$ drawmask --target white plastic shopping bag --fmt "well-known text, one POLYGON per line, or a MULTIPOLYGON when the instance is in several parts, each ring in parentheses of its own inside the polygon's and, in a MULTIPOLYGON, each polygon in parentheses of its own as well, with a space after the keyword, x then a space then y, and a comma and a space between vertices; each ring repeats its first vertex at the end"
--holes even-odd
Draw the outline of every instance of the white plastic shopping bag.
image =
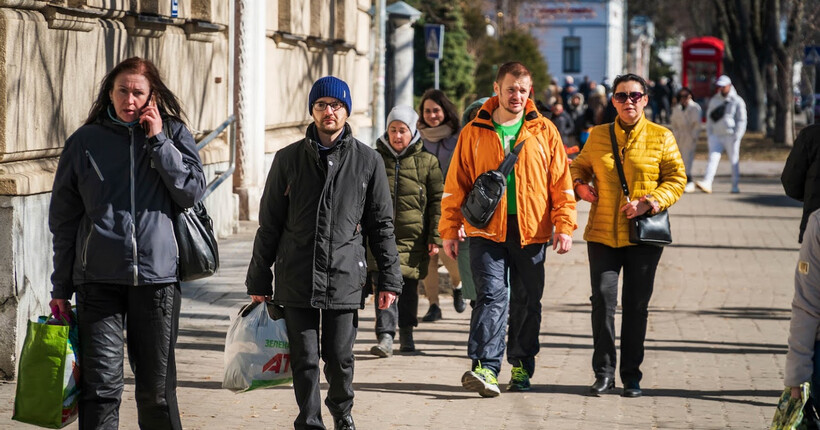
POLYGON ((225 369, 223 383, 223 388, 240 392, 286 384, 292 382, 288 336, 284 318, 281 309, 270 303, 260 306, 256 302, 243 307, 232 323, 226 337, 225 352, 225 369))

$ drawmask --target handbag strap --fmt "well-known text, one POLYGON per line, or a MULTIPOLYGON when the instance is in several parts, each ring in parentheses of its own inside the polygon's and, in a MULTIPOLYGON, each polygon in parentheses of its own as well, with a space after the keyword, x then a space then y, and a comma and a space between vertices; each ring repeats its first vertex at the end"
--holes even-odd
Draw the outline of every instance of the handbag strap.
POLYGON ((627 201, 628 202, 630 201, 629 192, 625 177, 621 160, 618 150, 617 141, 615 133, 615 124, 616 123, 612 122, 609 127, 611 143, 616 167, 618 172, 622 188, 627 201))
POLYGON ((509 175, 512 170, 515 163, 517 162, 518 154, 520 151, 526 140, 524 140, 514 147, 514 148, 511 152, 507 154, 502 162, 499 166, 497 170, 505 176, 509 175))

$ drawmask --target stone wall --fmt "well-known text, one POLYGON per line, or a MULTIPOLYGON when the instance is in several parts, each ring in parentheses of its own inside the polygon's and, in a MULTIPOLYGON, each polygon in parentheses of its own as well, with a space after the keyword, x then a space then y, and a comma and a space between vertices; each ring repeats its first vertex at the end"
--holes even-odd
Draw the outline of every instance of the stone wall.
MULTIPOLYGON (((230 1, 181 0, 177 17, 171 17, 170 1, 82 0, 54 1, 0 0, 0 186, 0 328, 0 377, 12 378, 16 371, 16 357, 22 345, 27 320, 48 312, 51 270, 51 238, 47 224, 48 203, 57 161, 65 140, 84 121, 104 74, 120 61, 131 56, 146 57, 157 64, 165 82, 181 100, 192 131, 200 136, 219 125, 229 116, 229 74, 228 27, 230 1)), ((229 185, 218 190, 205 203, 214 213, 218 232, 224 236, 232 233, 236 223, 235 204, 229 185)), ((223 135, 201 152, 209 180, 226 167, 229 156, 227 136, 223 135)))

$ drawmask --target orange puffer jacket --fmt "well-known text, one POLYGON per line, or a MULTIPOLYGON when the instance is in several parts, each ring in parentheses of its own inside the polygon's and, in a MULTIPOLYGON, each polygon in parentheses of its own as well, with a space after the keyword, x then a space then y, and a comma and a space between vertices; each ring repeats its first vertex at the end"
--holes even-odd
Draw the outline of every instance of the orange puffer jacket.
MULTIPOLYGON (((551 239, 554 225, 556 233, 570 234, 577 228, 574 193, 566 155, 560 136, 555 126, 547 119, 538 113, 532 101, 527 100, 524 121, 516 143, 526 141, 520 151, 514 170, 516 182, 516 196, 521 246, 537 243, 546 243, 551 239)), ((463 220, 460 208, 475 180, 481 173, 498 168, 505 156, 501 141, 493 125, 492 112, 499 107, 498 97, 492 97, 484 104, 474 120, 462 129, 447 175, 441 205, 442 212, 439 227, 441 239, 457 239, 459 229, 463 223, 467 237, 482 237, 498 242, 506 241, 507 211, 506 195, 502 199, 489 223, 484 229, 478 229, 463 220)))
MULTIPOLYGON (((643 116, 628 136, 616 119, 615 131, 617 142, 622 155, 623 168, 631 199, 651 195, 659 204, 661 210, 667 209, 679 199, 683 192, 686 182, 685 169, 673 133, 665 127, 652 123, 643 116)), ((598 201, 592 204, 583 238, 589 242, 597 242, 614 248, 630 246, 627 218, 620 209, 626 202, 613 156, 608 123, 593 128, 587 141, 579 156, 571 163, 572 178, 592 182, 598 194, 598 201)))

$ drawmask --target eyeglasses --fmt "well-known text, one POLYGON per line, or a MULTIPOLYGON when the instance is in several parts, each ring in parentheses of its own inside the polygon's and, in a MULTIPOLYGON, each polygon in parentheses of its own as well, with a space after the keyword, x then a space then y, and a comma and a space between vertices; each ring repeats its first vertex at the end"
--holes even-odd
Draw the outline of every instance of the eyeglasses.
POLYGON ((625 103, 629 99, 632 103, 636 103, 646 94, 639 92, 628 92, 630 93, 622 92, 618 92, 613 94, 613 100, 619 103, 625 103))
POLYGON ((333 102, 329 103, 323 102, 315 102, 313 105, 313 110, 319 112, 324 112, 329 105, 333 112, 337 111, 345 105, 340 102, 333 102))

